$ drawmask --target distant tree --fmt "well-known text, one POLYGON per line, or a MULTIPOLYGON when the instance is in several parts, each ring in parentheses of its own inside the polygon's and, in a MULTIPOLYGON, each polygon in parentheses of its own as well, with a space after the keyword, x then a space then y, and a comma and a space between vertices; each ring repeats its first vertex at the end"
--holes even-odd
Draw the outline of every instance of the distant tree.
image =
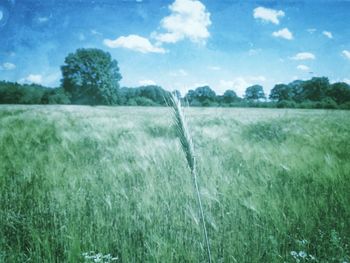
POLYGON ((133 88, 128 88, 124 87, 119 90, 119 104, 124 105, 135 105, 150 106, 154 106, 167 105, 170 97, 170 92, 166 91, 162 87, 153 85, 144 86, 133 88))
POLYGON ((320 108, 329 109, 337 109, 338 107, 337 103, 331 98, 329 97, 324 98, 320 103, 321 108, 320 106, 320 108))
POLYGON ((296 103, 296 102, 289 100, 281 100, 277 102, 276 105, 277 108, 295 108, 297 106, 296 103))
POLYGON ((223 95, 222 98, 223 98, 223 102, 226 103, 232 103, 238 100, 238 97, 236 93, 232 90, 226 90, 223 95))
POLYGON ((303 102, 305 100, 303 90, 303 86, 305 82, 306 81, 300 80, 295 80, 287 85, 292 89, 292 99, 296 102, 303 102))
POLYGON ((216 95, 214 91, 208 86, 204 86, 196 88, 195 93, 195 98, 202 102, 206 100, 213 101, 215 100, 216 95))
POLYGON ((312 101, 320 101, 326 98, 326 94, 327 94, 330 88, 330 84, 328 78, 324 77, 315 77, 310 80, 304 82, 302 86, 303 88, 302 94, 302 99, 304 100, 306 99, 312 101))
POLYGON ((64 88, 54 88, 52 89, 47 89, 44 94, 41 100, 41 103, 44 104, 70 104, 70 100, 69 98, 63 89, 64 88))
POLYGON ((254 85, 249 87, 248 87, 245 92, 245 98, 248 100, 254 100, 265 99, 265 95, 263 89, 264 88, 260 85, 254 85))
POLYGON ((126 105, 129 98, 128 95, 129 97, 129 89, 130 89, 132 88, 123 87, 118 90, 118 104, 122 105, 126 105))
POLYGON ((150 99, 146 97, 137 97, 133 100, 136 102, 136 105, 141 106, 158 106, 161 105, 157 103, 150 99))
POLYGON ((330 88, 327 93, 327 96, 331 98, 338 104, 342 104, 348 102, 350 102, 350 85, 346 84, 348 83, 341 82, 337 82, 337 83, 332 84, 330 88))
POLYGON ((189 90, 184 99, 191 105, 194 106, 202 106, 200 105, 206 106, 210 106, 216 99, 216 93, 208 86, 201 86, 203 87, 199 87, 194 90, 189 90))
POLYGON ((3 104, 16 104, 20 103, 21 98, 23 95, 22 89, 23 91, 23 89, 21 85, 17 83, 15 83, 4 81, 0 81, 0 103, 3 104))
POLYGON ((22 86, 21 91, 21 97, 18 102, 20 104, 41 104, 42 97, 43 97, 45 93, 48 88, 46 88, 40 85, 34 84, 28 85, 26 84, 22 86))
POLYGON ((172 95, 179 99, 181 99, 182 98, 181 93, 179 90, 174 90, 172 93, 172 95))
POLYGON ((119 82, 122 78, 119 69, 117 61, 112 59, 110 54, 98 49, 79 49, 74 53, 69 54, 65 59, 65 63, 61 68, 63 77, 62 81, 62 85, 65 91, 70 94, 72 103, 77 104, 113 104, 117 103, 117 94, 119 86, 119 82))
POLYGON ((29 84, 22 84, 3 81, 0 81, 0 103, 13 104, 41 104, 42 98, 47 90, 51 90, 48 88, 40 85, 34 84, 27 85, 29 84))
POLYGON ((144 86, 140 87, 140 92, 139 96, 144 97, 149 99, 155 103, 159 105, 166 105, 170 97, 170 92, 166 91, 162 88, 158 86, 154 85, 150 85, 148 86, 144 86))
POLYGON ((271 100, 280 101, 288 100, 292 100, 293 96, 293 91, 291 86, 284 84, 278 84, 274 86, 274 87, 271 91, 269 97, 271 100))
MULTIPOLYGON (((123 105, 127 104, 128 106, 128 101, 131 100, 135 99, 135 98, 140 96, 141 91, 140 88, 134 88, 124 87, 120 89, 118 93, 119 104, 123 105)), ((135 102, 131 103, 134 104, 134 103, 135 102)), ((136 105, 136 102, 135 103, 136 105)))
POLYGON ((185 102, 191 104, 192 101, 195 100, 196 96, 196 94, 194 90, 190 89, 187 93, 184 98, 185 102))

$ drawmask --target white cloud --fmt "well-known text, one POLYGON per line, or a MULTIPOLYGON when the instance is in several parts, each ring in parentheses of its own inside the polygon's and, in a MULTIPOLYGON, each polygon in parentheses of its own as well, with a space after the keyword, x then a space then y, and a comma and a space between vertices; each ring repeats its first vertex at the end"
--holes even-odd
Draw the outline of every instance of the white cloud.
POLYGON ((258 7, 253 10, 253 15, 255 19, 260 19, 264 21, 265 22, 270 22, 275 24, 279 24, 279 20, 280 16, 281 18, 285 16, 285 13, 281 10, 276 10, 262 7, 258 7))
POLYGON ((91 29, 90 32, 92 35, 97 35, 102 36, 102 33, 94 29, 91 29))
POLYGON ((16 67, 16 65, 12 63, 8 62, 3 63, 1 66, 0 64, 0 69, 3 70, 8 70, 6 71, 14 70, 16 67))
POLYGON ((273 36, 276 37, 285 38, 283 39, 291 40, 293 39, 293 35, 292 32, 290 32, 288 28, 284 28, 280 30, 272 33, 273 36))
POLYGON ((42 77, 42 83, 43 85, 47 85, 52 86, 50 85, 56 84, 56 86, 58 81, 61 77, 62 76, 60 71, 56 71, 58 72, 52 72, 54 73, 47 74, 42 77))
POLYGON ((247 87, 251 85, 251 83, 247 82, 247 80, 245 78, 239 77, 232 80, 226 81, 228 80, 220 80, 219 85, 219 91, 222 92, 223 92, 228 89, 234 90, 237 94, 239 96, 243 96, 247 87))
POLYGON ((311 34, 315 33, 315 32, 318 30, 314 28, 310 28, 306 30, 311 34))
POLYGON ((155 46, 146 38, 136 35, 130 35, 128 36, 122 36, 114 40, 106 39, 104 39, 103 43, 107 46, 111 48, 124 48, 136 51, 143 53, 164 53, 166 52, 163 48, 155 46))
POLYGON ((49 17, 38 17, 37 20, 39 23, 44 23, 48 21, 49 19, 49 17))
POLYGON ((343 81, 344 82, 350 85, 350 79, 346 78, 344 78, 343 81))
POLYGON ((195 89, 199 87, 208 86, 209 86, 211 85, 207 82, 196 82, 188 86, 192 87, 189 89, 195 89))
MULTIPOLYGON (((153 32, 150 36, 157 40, 157 42, 154 46, 149 39, 133 34, 126 36, 122 36, 114 40, 108 39, 104 39, 103 44, 111 48, 116 48, 120 47, 129 49, 143 53, 166 53, 165 49, 160 46, 164 43, 175 43, 186 38, 194 42, 198 42, 205 43, 205 41, 210 35, 208 28, 211 24, 210 17, 210 13, 206 11, 206 7, 198 0, 175 0, 169 7, 171 14, 163 18, 160 23, 161 28, 165 30, 165 33, 153 32)), ((97 34, 95 30, 90 33, 97 34)), ((137 1, 141 2, 143 1, 139 0, 137 1)))
POLYGON ((209 69, 213 71, 220 71, 221 69, 221 67, 217 66, 208 66, 208 70, 209 69))
POLYGON ((263 76, 250 76, 246 77, 237 77, 231 80, 220 80, 219 83, 218 88, 218 92, 224 93, 223 92, 228 89, 234 90, 237 94, 239 96, 243 96, 247 87, 251 86, 255 84, 261 84, 261 83, 266 81, 266 78, 263 76))
POLYGON ((29 74, 24 80, 24 82, 32 83, 41 84, 43 81, 43 76, 39 74, 29 74))
POLYGON ((321 33, 330 39, 334 38, 333 37, 332 33, 328 31, 324 31, 321 33))
POLYGON ((180 70, 173 71, 169 73, 170 76, 177 77, 183 77, 188 76, 188 72, 183 69, 178 69, 180 70))
POLYGON ((297 68, 299 70, 306 72, 310 71, 310 68, 308 66, 304 65, 298 65, 297 68))
POLYGON ((251 56, 253 56, 261 52, 263 50, 259 49, 251 49, 248 51, 248 55, 251 56))
POLYGON ((190 39, 193 42, 198 42, 205 41, 210 35, 208 28, 211 24, 210 13, 206 11, 206 7, 198 0, 175 0, 169 7, 171 14, 161 20, 161 26, 167 33, 154 33, 154 37, 161 43, 175 43, 186 38, 190 39))
POLYGON ((266 81, 266 77, 264 76, 251 76, 247 78, 249 79, 247 80, 255 82, 260 82, 258 83, 264 82, 266 81))
POLYGON ((3 13, 0 9, 0 21, 1 21, 3 17, 3 13))
POLYGON ((343 56, 347 58, 348 59, 350 59, 350 51, 346 50, 343 50, 342 52, 343 56))
POLYGON ((79 33, 78 37, 80 41, 85 41, 86 39, 85 35, 83 33, 79 33))
POLYGON ((302 52, 295 55, 295 56, 290 59, 294 60, 312 60, 316 58, 314 54, 307 52, 302 52))
POLYGON ((156 85, 156 82, 152 80, 144 79, 146 80, 141 80, 137 83, 139 83, 139 85, 144 86, 152 85, 156 85))
POLYGON ((29 74, 27 77, 19 79, 20 84, 21 83, 25 83, 30 84, 32 83, 39 84, 47 86, 51 86, 55 85, 55 87, 58 83, 58 79, 59 80, 61 76, 61 72, 58 71, 56 72, 45 74, 29 74))

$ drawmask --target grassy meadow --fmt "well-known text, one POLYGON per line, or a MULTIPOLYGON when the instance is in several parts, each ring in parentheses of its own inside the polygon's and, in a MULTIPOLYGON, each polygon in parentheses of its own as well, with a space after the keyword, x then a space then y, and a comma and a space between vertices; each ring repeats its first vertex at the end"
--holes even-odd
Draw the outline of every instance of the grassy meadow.
MULTIPOLYGON (((175 130, 170 108, 136 107, 33 106, 6 106, 0 106, 0 262, 207 262, 206 254, 198 208, 190 173, 175 130)), ((216 108, 188 108, 185 112, 194 143, 198 166, 199 182, 210 242, 213 262, 350 262, 350 111, 216 108)))

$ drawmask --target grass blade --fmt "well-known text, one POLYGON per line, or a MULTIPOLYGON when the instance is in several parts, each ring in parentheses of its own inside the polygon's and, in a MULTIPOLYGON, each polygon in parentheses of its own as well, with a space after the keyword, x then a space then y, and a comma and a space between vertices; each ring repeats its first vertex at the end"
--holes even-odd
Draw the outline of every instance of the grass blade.
POLYGON ((177 133, 181 143, 182 149, 185 154, 188 165, 190 169, 197 198, 199 208, 200 212, 203 230, 206 246, 208 257, 208 262, 211 263, 211 258, 210 245, 206 227, 204 212, 198 183, 196 165, 196 158, 195 158, 193 142, 188 129, 184 114, 182 110, 181 103, 179 99, 172 95, 172 102, 173 114, 177 129, 177 133))

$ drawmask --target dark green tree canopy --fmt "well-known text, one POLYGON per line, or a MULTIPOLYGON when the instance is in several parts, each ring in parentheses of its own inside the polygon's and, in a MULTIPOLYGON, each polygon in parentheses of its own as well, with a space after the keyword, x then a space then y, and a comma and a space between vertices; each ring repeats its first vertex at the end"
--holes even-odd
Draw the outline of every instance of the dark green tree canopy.
POLYGON ((346 83, 342 82, 338 82, 331 85, 331 88, 328 90, 327 95, 333 99, 333 100, 339 104, 342 104, 350 101, 350 85, 349 85, 346 83))
POLYGON ((191 103, 195 98, 195 91, 191 89, 187 92, 187 93, 184 98, 186 102, 187 101, 189 103, 191 103))
POLYGON ((182 93, 178 90, 174 90, 172 93, 173 96, 179 99, 182 97, 181 94, 182 93))
POLYGON ((293 97, 293 90, 291 86, 284 84, 278 84, 274 86, 274 87, 271 91, 269 97, 272 100, 282 101, 283 100, 291 100, 293 97))
POLYGON ((123 105, 135 105, 150 106, 163 105, 167 105, 168 101, 170 97, 170 92, 166 91, 162 87, 154 85, 149 85, 147 86, 143 86, 135 88, 129 88, 125 87, 120 89, 119 96, 119 103, 123 105))
MULTIPOLYGON (((250 86, 247 93, 251 95, 243 99, 237 96, 233 90, 228 90, 222 95, 217 95, 208 86, 200 87, 195 90, 189 90, 185 97, 181 99, 180 92, 176 91, 174 92, 184 103, 192 106, 219 107, 267 107, 290 108, 345 109, 350 109, 350 85, 343 82, 339 82, 330 84, 327 78, 313 78, 309 80, 296 80, 288 84, 278 84, 271 90, 269 98, 273 101, 259 101, 252 91, 250 86)), ((161 106, 170 105, 167 102, 170 96, 170 92, 165 90, 159 86, 153 85, 130 88, 118 88, 118 94, 114 88, 112 99, 95 101, 101 95, 93 95, 91 99, 89 93, 79 98, 78 95, 76 101, 71 102, 72 93, 69 94, 62 86, 57 88, 50 88, 35 84, 24 84, 5 81, 0 81, 0 104, 88 104, 111 104, 116 102, 115 96, 118 95, 117 101, 119 105, 140 106, 161 106)), ((261 92, 262 88, 256 87, 261 92)), ((83 90, 84 86, 81 87, 77 86, 83 90)), ((67 89, 72 86, 66 86, 67 89)), ((259 92, 253 91, 258 94, 259 92)))
POLYGON ((262 86, 260 85, 254 85, 249 87, 248 87, 245 92, 245 98, 248 100, 255 100, 264 99, 265 97, 264 91, 262 86))
POLYGON ((65 93, 62 88, 50 88, 42 86, 38 84, 22 84, 4 81, 0 81, 0 104, 70 104, 70 101, 68 97, 65 93))
POLYGON ((234 102, 238 100, 238 96, 237 96, 236 92, 235 92, 232 90, 226 90, 223 95, 223 101, 226 103, 230 103, 234 102))
POLYGON ((208 86, 201 86, 203 87, 199 87, 194 90, 189 90, 185 97, 185 101, 187 101, 191 104, 190 105, 196 106, 200 106, 204 103, 207 104, 216 100, 216 93, 208 86))
POLYGON ((195 91, 196 97, 199 101, 203 101, 207 99, 211 100, 215 100, 216 95, 214 91, 208 86, 205 86, 201 87, 197 87, 195 91))
POLYGON ((302 98, 307 100, 314 101, 319 101, 323 100, 326 96, 327 93, 330 88, 330 84, 328 78, 324 77, 315 77, 310 80, 304 82, 303 85, 302 98))
POLYGON ((65 63, 61 68, 63 77, 62 81, 62 85, 65 91, 70 94, 72 103, 79 104, 108 104, 106 105, 116 104, 118 99, 117 94, 119 86, 119 82, 122 78, 120 73, 117 61, 112 59, 110 53, 97 49, 79 49, 74 53, 69 54, 65 59, 65 63))

